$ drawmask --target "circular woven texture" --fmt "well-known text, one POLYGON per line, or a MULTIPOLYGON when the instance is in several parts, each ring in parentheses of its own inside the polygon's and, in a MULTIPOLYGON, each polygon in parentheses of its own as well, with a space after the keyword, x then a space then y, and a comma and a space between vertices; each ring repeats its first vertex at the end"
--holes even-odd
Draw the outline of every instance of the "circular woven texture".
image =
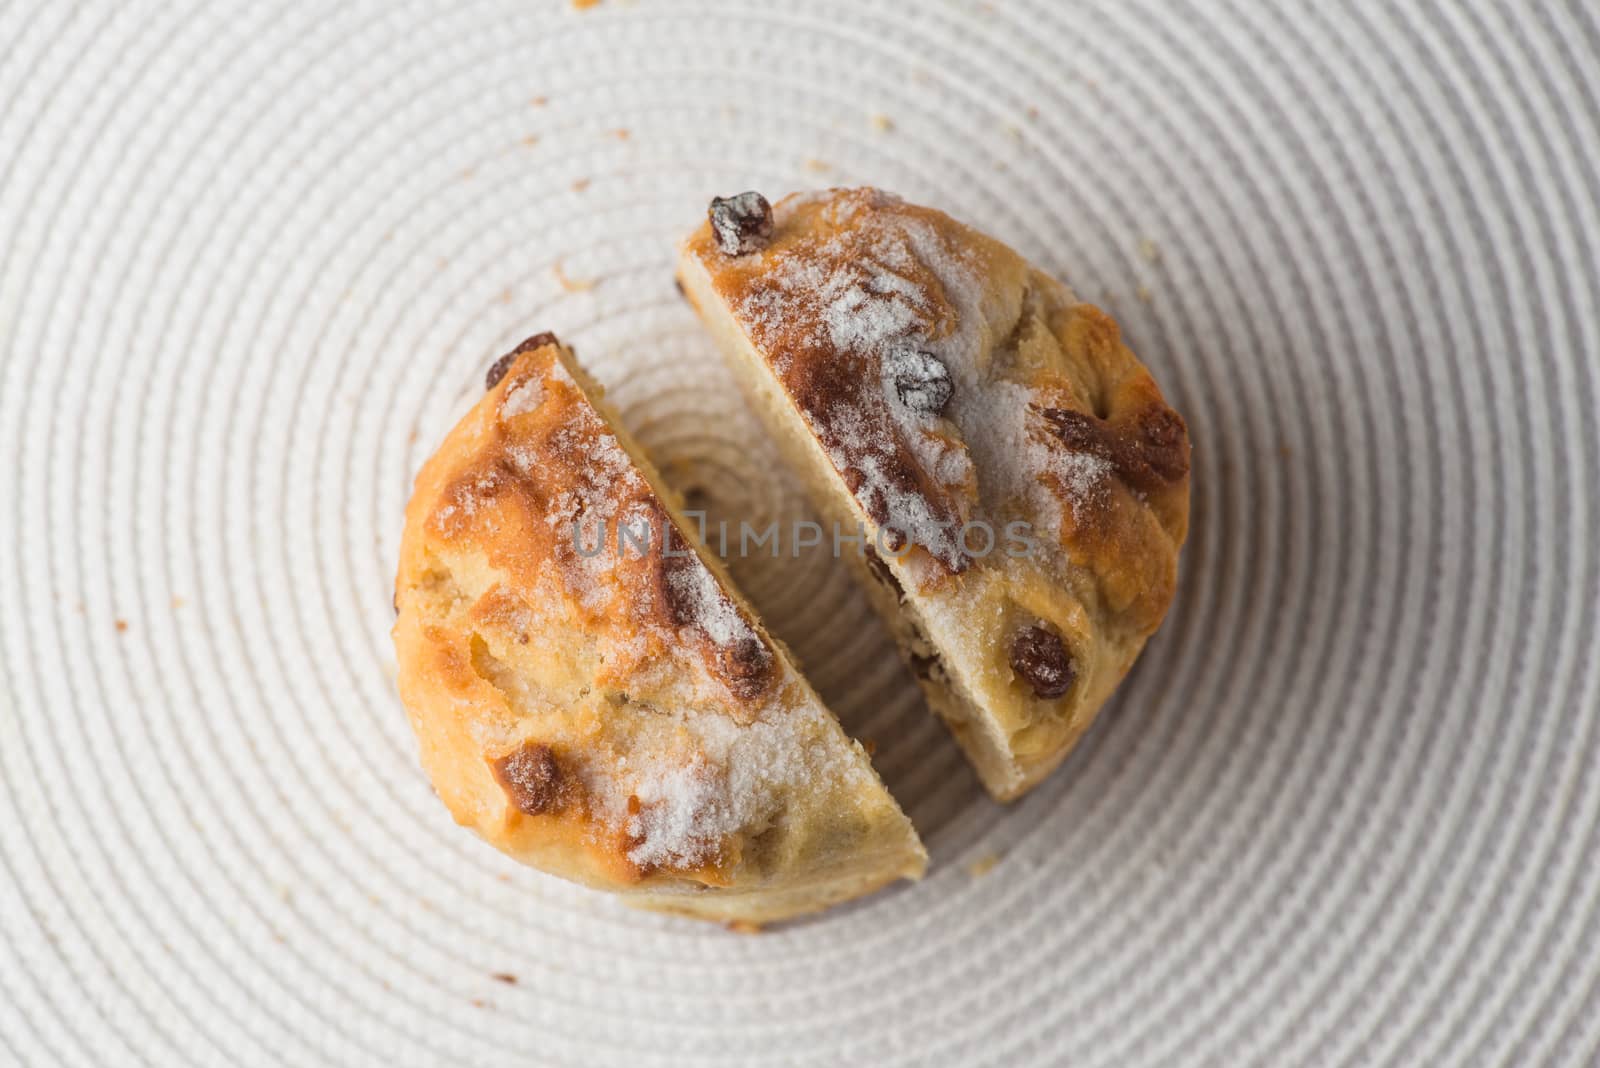
POLYGON ((1590 3, 824 2, 121 3, 0 2, 0 602, 0 1063, 30 1065, 992 1065, 1591 1064, 1600 1054, 1600 24, 1590 3), (452 824, 422 775, 393 683, 390 583, 409 480, 505 349, 542 328, 571 341, 673 482, 720 517, 788 520, 808 514, 671 283, 673 246, 716 192, 878 184, 994 233, 1113 313, 1193 430, 1194 520, 1174 613, 1092 732, 1055 778, 1015 806, 988 802, 847 579, 827 560, 734 560, 734 573, 852 731, 877 741, 879 768, 928 840, 926 880, 754 938, 641 912, 515 865, 452 824))

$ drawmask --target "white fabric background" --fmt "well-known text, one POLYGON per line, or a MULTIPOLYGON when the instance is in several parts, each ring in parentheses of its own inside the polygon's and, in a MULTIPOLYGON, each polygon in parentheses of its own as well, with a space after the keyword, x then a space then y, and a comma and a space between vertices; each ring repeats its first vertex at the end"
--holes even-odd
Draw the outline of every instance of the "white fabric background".
POLYGON ((1585 0, 1419 4, 992 0, 988 3, 554 3, 0 3, 0 1057, 3 1065, 1322 1065, 1595 1064, 1600 1056, 1600 433, 1600 18, 1585 0), (1193 428, 1194 528, 1175 612, 1101 722, 1057 777, 1017 806, 992 805, 920 702, 848 583, 822 565, 737 564, 738 575, 853 729, 878 741, 880 768, 929 840, 928 879, 757 938, 642 913, 515 866, 452 825, 421 776, 392 682, 389 583, 408 479, 504 349, 541 328, 572 341, 674 480, 728 516, 791 517, 801 509, 670 283, 672 244, 718 191, 875 183, 989 229, 1111 309, 1193 428))

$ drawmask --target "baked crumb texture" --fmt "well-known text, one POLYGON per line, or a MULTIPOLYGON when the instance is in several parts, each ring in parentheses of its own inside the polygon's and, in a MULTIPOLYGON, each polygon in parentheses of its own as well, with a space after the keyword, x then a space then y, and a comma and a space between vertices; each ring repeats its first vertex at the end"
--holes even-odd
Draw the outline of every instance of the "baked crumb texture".
POLYGON ((1189 445, 1185 423, 1166 403, 1149 373, 1122 342, 1116 322, 1001 244, 936 212, 872 188, 793 194, 773 206, 772 231, 759 247, 730 254, 704 225, 683 246, 679 280, 820 509, 848 527, 859 521, 893 551, 880 560, 848 553, 930 699, 997 798, 1015 799, 1057 766, 1127 670, 1168 609, 1187 525, 1189 445), (1024 523, 1034 547, 1022 556, 1005 532, 1024 523), (982 527, 997 536, 990 552, 982 527))
POLYGON ((597 388, 553 337, 541 334, 492 367, 488 391, 421 470, 407 514, 396 593, 400 691, 418 736, 424 768, 454 817, 518 860, 583 883, 624 893, 635 903, 727 922, 760 923, 810 911, 922 872, 926 857, 913 829, 876 776, 862 747, 848 738, 730 585, 720 563, 697 548, 672 499, 608 411, 597 388), (616 539, 620 525, 649 536, 648 549, 616 539))

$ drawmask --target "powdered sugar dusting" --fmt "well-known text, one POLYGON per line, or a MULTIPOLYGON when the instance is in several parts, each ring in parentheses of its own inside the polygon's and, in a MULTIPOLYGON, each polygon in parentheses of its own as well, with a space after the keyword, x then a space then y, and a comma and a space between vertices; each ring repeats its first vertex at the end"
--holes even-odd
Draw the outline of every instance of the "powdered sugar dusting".
POLYGON ((838 735, 836 727, 817 706, 811 706, 741 725, 719 712, 701 712, 681 723, 678 744, 653 747, 649 755, 630 762, 622 776, 605 783, 615 803, 624 806, 623 828, 630 837, 629 860, 642 867, 686 868, 720 860, 722 843, 730 834, 755 835, 775 823, 788 799, 834 789, 854 789, 868 772, 838 735), (627 814, 625 794, 637 798, 637 811, 627 814))
POLYGON ((699 627, 717 646, 726 647, 758 637, 732 600, 722 589, 708 568, 697 558, 670 573, 668 580, 681 607, 685 610, 691 624, 699 627))
POLYGON ((510 419, 538 409, 543 400, 543 387, 539 377, 531 376, 506 393, 500 408, 500 418, 510 419))
POLYGON ((1049 468, 1058 474, 1072 499, 1087 501, 1103 491, 1114 470, 1112 463, 1103 457, 1089 452, 1055 452, 1052 457, 1049 468))
POLYGON ((740 308, 745 318, 773 329, 795 327, 802 304, 811 312, 808 332, 814 342, 825 341, 838 351, 873 353, 890 341, 908 335, 927 311, 927 293, 913 280, 899 273, 915 265, 905 241, 889 239, 867 243, 842 236, 828 240, 809 255, 784 257, 775 262, 762 289, 748 295, 740 308))
POLYGON ((979 251, 894 199, 872 191, 836 191, 783 201, 777 208, 780 232, 799 210, 814 212, 819 238, 794 240, 763 263, 761 275, 738 302, 736 311, 782 376, 792 368, 798 346, 811 361, 852 361, 881 382, 879 391, 835 390, 803 413, 863 506, 949 564, 959 552, 949 516, 906 478, 897 443, 962 508, 976 488, 980 505, 993 517, 1022 513, 1053 534, 1058 531, 1061 492, 1075 512, 1104 495, 1112 471, 1102 457, 1065 450, 1037 421, 1032 389, 989 368, 991 337, 1010 332, 1017 310, 988 306, 979 251), (948 370, 952 386, 926 380, 930 355, 948 370))
POLYGON ((701 761, 658 770, 640 779, 634 792, 642 808, 627 819, 625 830, 636 843, 627 851, 629 860, 642 867, 673 866, 690 867, 713 858, 722 837, 738 830, 744 822, 736 804, 718 781, 719 773, 701 761))
MULTIPOLYGON (((470 431, 483 450, 450 488, 433 517, 453 533, 478 523, 513 545, 505 556, 515 595, 494 613, 495 629, 510 631, 514 658, 538 651, 540 663, 564 661, 567 666, 551 675, 510 673, 492 678, 522 714, 515 729, 497 722, 472 729, 486 752, 500 750, 520 736, 530 719, 582 721, 581 735, 551 740, 582 792, 596 846, 622 850, 642 871, 688 870, 735 859, 728 844, 789 823, 787 808, 798 800, 811 809, 836 790, 856 799, 881 790, 869 766, 686 539, 610 425, 561 363, 547 360, 525 381, 513 383, 470 431), (577 629, 590 644, 575 660, 566 626, 586 613, 577 629), (618 543, 619 526, 634 530, 632 543, 618 543), (761 689, 739 689, 757 675, 759 669, 761 689), (517 419, 537 409, 541 418, 517 419)), ((475 666, 481 672, 498 670, 492 657, 475 666)), ((532 794, 539 782, 512 780, 532 794)))

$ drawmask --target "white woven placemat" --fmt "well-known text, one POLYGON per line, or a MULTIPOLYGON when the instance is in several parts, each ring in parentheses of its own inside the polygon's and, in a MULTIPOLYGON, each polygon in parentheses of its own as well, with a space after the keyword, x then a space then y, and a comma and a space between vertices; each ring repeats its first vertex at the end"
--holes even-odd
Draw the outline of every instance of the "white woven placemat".
POLYGON ((554 2, 0 3, 0 1064, 37 1066, 996 1065, 1597 1064, 1600 1039, 1600 17, 1588 0, 1419 4, 993 0, 987 3, 554 2), (1054 780, 1010 809, 987 802, 848 583, 823 563, 735 569, 853 730, 877 740, 880 769, 926 835, 934 863, 926 881, 758 938, 648 915, 516 866, 452 825, 420 773, 392 680, 390 578, 408 481, 499 352, 540 328, 570 339, 674 480, 729 516, 790 517, 801 509, 670 282, 672 244, 717 192, 867 182, 991 230, 1113 311, 1194 432, 1194 523, 1175 612, 1101 722, 1054 780))

